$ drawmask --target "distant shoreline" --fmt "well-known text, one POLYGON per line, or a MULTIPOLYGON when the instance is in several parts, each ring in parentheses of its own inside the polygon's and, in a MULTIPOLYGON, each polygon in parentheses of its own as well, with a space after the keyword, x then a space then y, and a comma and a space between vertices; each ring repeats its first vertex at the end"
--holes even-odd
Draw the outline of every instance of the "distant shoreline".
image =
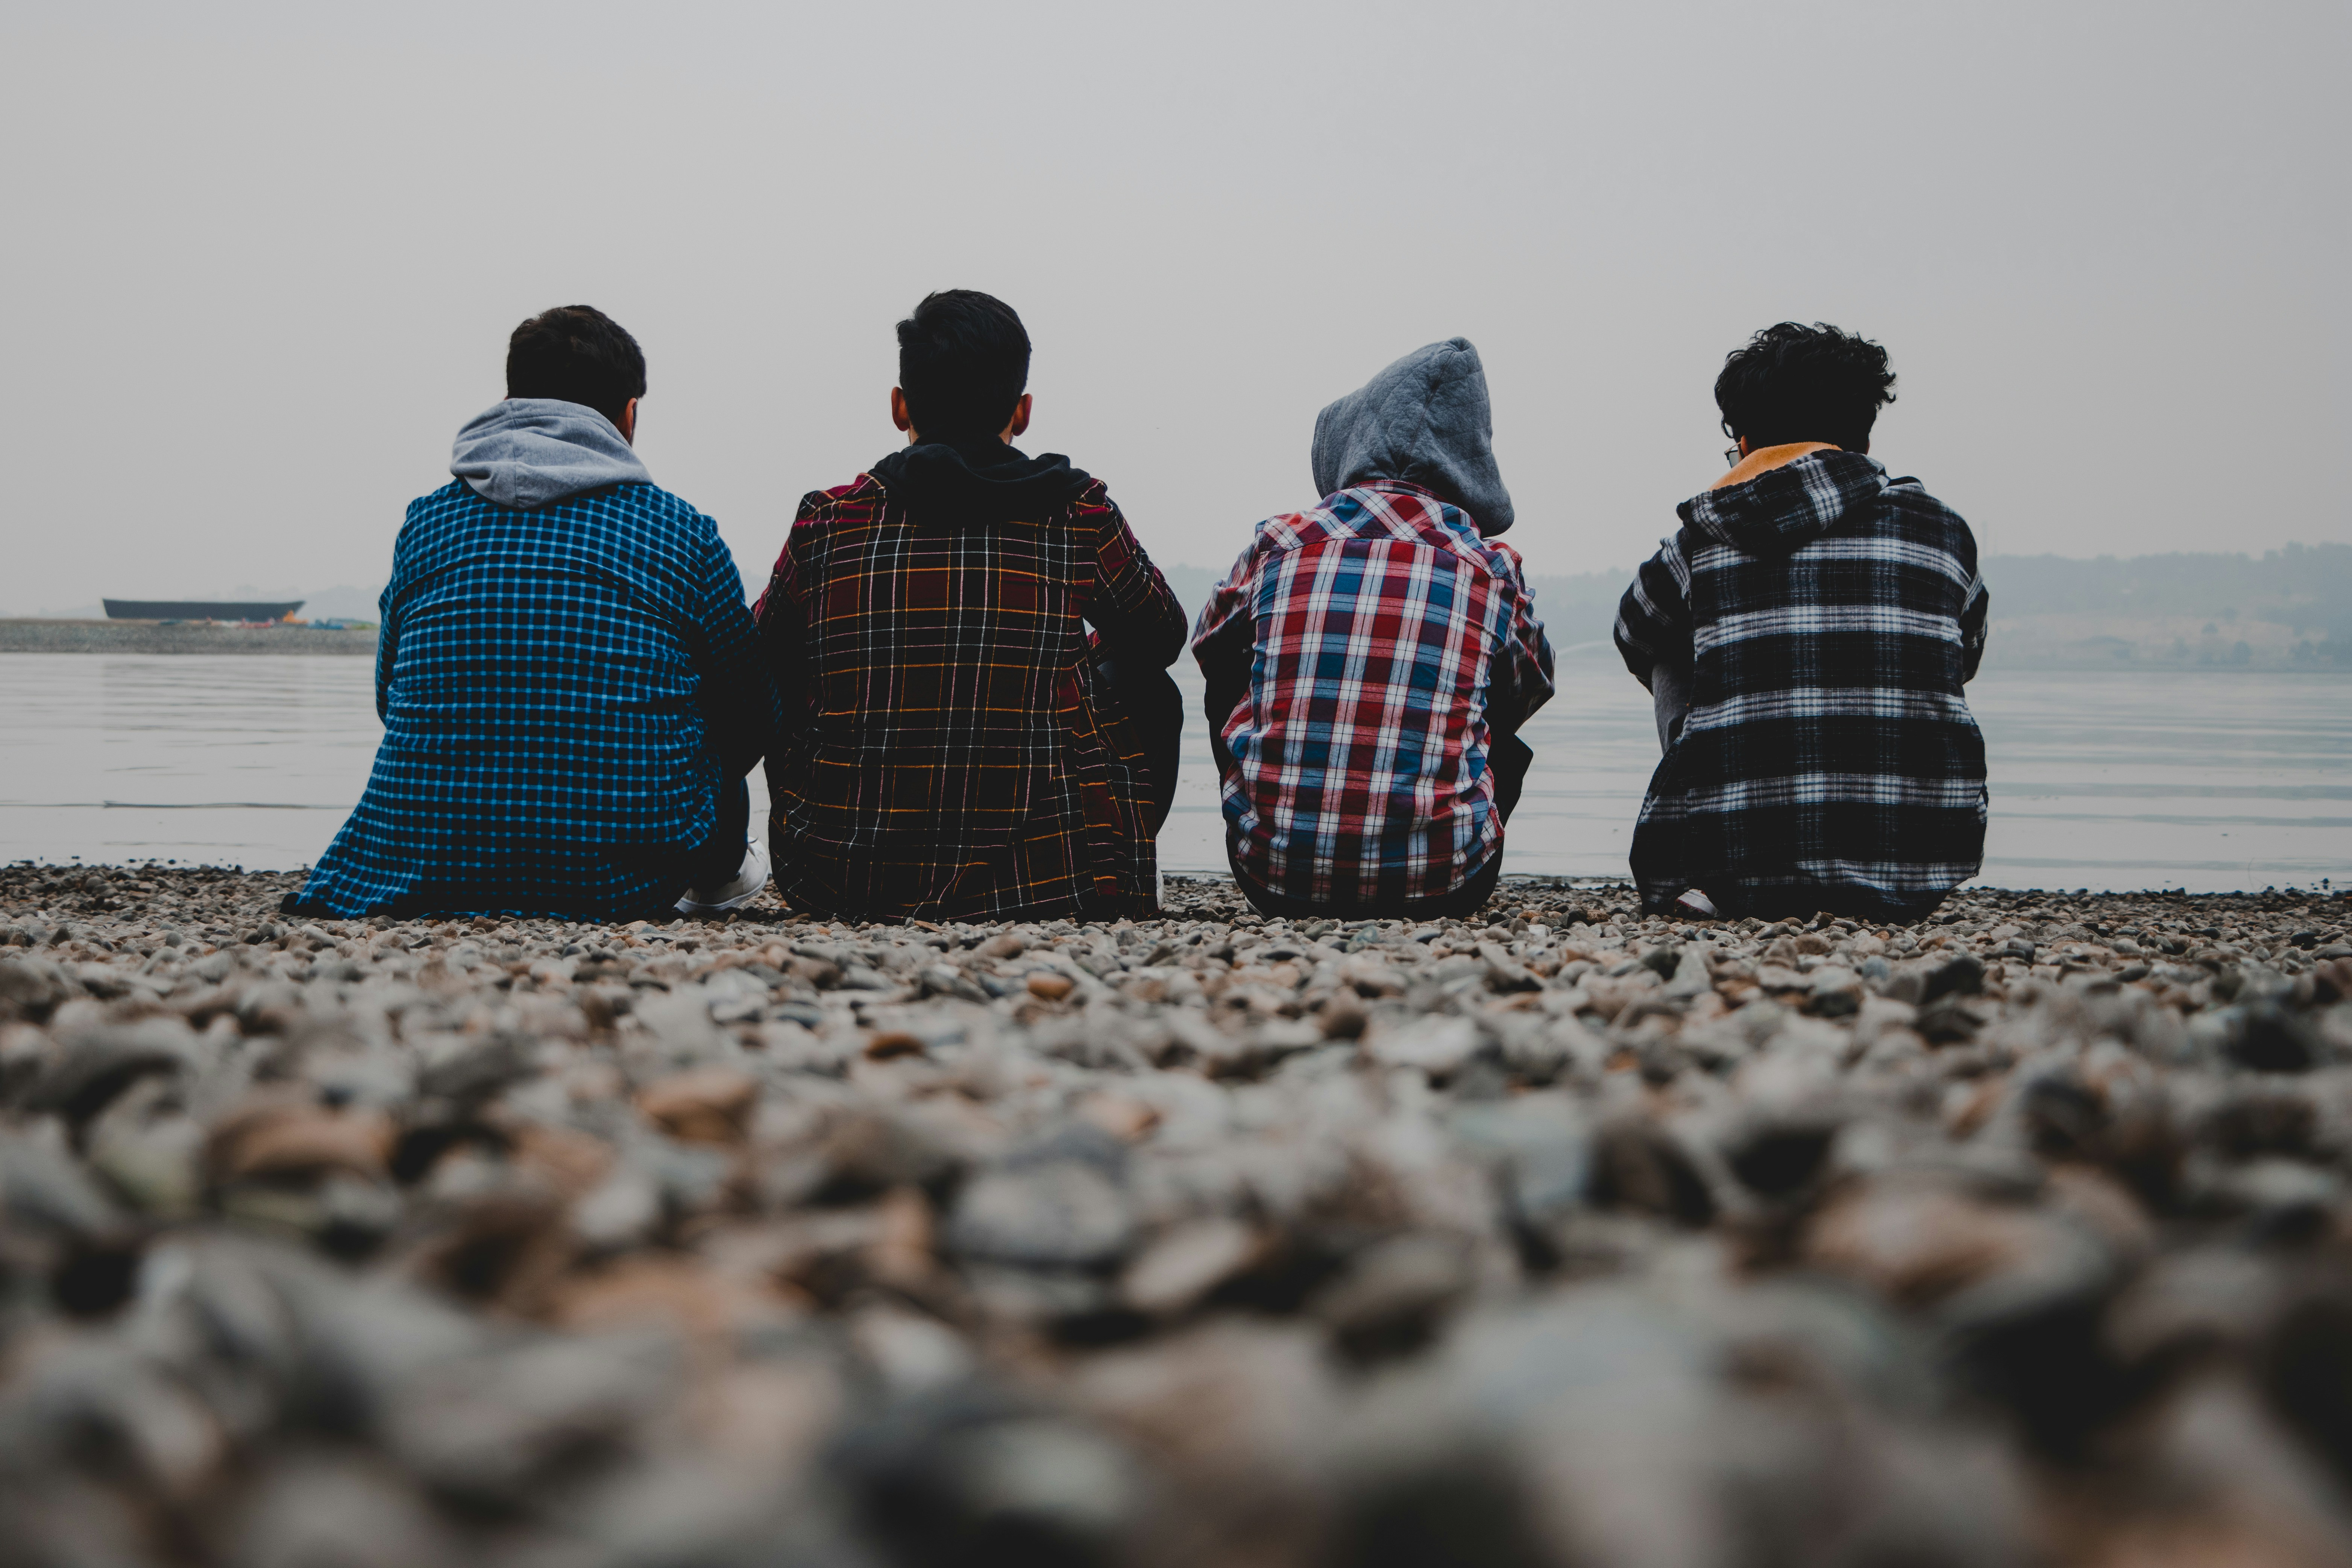
POLYGON ((374 630, 330 630, 290 625, 253 627, 230 625, 118 620, 0 618, 0 653, 95 653, 126 655, 253 654, 307 656, 372 656, 377 647, 374 630))
MULTIPOLYGON (((251 626, 210 623, 16 617, 0 619, 0 653, 100 654, 124 656, 205 655, 373 656, 378 646, 373 629, 324 630, 303 626, 251 626)), ((2021 633, 2015 625, 1996 625, 1985 663, 1987 673, 2110 671, 2163 677, 2204 673, 2352 675, 2352 664, 2293 662, 2273 657, 2238 660, 2171 657, 2138 657, 2107 638, 2107 643, 2021 633)), ((1617 665, 1616 649, 1606 637, 1570 641, 1558 648, 1563 666, 1617 665)))

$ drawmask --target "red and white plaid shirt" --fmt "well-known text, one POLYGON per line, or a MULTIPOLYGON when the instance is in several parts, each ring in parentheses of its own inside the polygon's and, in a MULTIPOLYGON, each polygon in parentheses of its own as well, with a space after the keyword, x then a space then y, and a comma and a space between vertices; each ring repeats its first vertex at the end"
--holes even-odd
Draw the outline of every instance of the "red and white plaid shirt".
POLYGON ((1469 516, 1417 485, 1381 479, 1339 491, 1309 510, 1269 518, 1201 614, 1192 645, 1206 678, 1230 844, 1238 868, 1262 887, 1292 897, 1338 904, 1441 897, 1458 889, 1500 852, 1503 836, 1487 756, 1494 731, 1511 732, 1553 693, 1553 658, 1513 550, 1481 538, 1469 516))

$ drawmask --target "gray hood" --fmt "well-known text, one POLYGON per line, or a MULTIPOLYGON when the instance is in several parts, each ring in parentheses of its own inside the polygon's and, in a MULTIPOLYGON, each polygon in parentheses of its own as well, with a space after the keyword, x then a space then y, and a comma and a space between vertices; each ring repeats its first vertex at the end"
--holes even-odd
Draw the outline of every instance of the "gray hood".
POLYGON ((522 510, 541 508, 578 494, 619 483, 652 483, 649 473, 607 416, 585 405, 557 399, 511 398, 498 403, 463 426, 454 443, 450 472, 492 503, 522 510))
POLYGON ((1468 514, 1484 536, 1498 535, 1511 527, 1515 513, 1492 451, 1489 395, 1479 355, 1468 340, 1457 337, 1423 347, 1394 362, 1360 389, 1328 405, 1318 416, 1312 451, 1314 480, 1322 497, 1374 479, 1402 480, 1423 486, 1468 514))

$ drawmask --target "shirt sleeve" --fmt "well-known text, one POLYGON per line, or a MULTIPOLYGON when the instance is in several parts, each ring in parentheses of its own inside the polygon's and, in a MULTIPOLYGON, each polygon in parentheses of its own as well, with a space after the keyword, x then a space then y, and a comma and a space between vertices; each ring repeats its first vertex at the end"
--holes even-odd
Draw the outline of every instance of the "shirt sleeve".
POLYGON ((398 621, 391 591, 388 587, 380 600, 378 638, 374 670, 375 707, 380 725, 389 722, 389 697, 392 671, 395 661, 398 621))
POLYGON ((1262 533, 1245 549, 1203 605, 1192 640, 1192 652, 1204 678, 1204 710, 1210 728, 1213 748, 1222 770, 1231 763, 1222 734, 1236 709, 1248 696, 1255 655, 1254 604, 1258 573, 1265 552, 1262 533))
POLYGON ((762 656, 779 696, 781 717, 772 749, 781 749, 806 723, 809 690, 809 671, 805 653, 807 624, 805 589, 808 579, 804 548, 811 535, 809 525, 827 499, 823 492, 813 492, 803 497, 772 569, 769 583, 752 611, 760 632, 762 656))
POLYGON ((1987 639, 1990 594, 1979 577, 1975 584, 1958 619, 1962 646, 1962 668, 1961 679, 1964 683, 1974 679, 1979 670, 1987 639))
POLYGON ((1511 616, 1501 650, 1494 665, 1489 706, 1489 723, 1502 733, 1516 733, 1527 719, 1550 700, 1556 691, 1554 655, 1542 624, 1535 614, 1532 593, 1526 585, 1522 564, 1515 551, 1500 544, 1492 546, 1503 567, 1503 580, 1512 597, 1511 616))
POLYGON ((401 555, 407 534, 407 524, 415 513, 415 503, 411 503, 395 541, 392 569, 387 584, 379 598, 378 641, 375 661, 375 704, 380 724, 389 723, 389 701, 393 672, 395 665, 401 616, 399 593, 404 582, 401 555))
POLYGON ((1661 548, 1641 569, 1621 601, 1614 628, 1614 641, 1628 668, 1647 689, 1654 668, 1664 663, 1677 671, 1688 669, 1694 661, 1693 632, 1687 596, 1689 574, 1678 537, 1663 541, 1661 548))
POLYGON ((1098 590, 1087 605, 1086 615, 1114 656, 1148 661, 1151 668, 1166 668, 1186 646, 1184 611, 1116 505, 1106 502, 1096 533, 1096 561, 1098 590))
POLYGON ((730 777, 740 777, 766 755, 780 727, 782 718, 775 685, 762 650, 760 630, 744 601, 740 576, 714 521, 701 517, 702 538, 689 590, 697 602, 689 617, 689 652, 695 665, 709 740, 730 777))

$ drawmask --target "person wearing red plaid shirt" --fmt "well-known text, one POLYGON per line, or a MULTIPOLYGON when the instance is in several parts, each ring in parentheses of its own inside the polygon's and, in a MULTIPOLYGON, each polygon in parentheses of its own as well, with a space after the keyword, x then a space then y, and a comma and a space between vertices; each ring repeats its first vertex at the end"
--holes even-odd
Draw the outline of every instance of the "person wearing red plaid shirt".
POLYGON ((909 442, 848 485, 805 496, 755 615, 788 711, 784 735, 768 754, 776 888, 794 906, 850 920, 1014 920, 1150 918, 1157 914, 1155 836, 1171 804, 1183 710, 1167 667, 1184 649, 1185 615, 1100 482, 1055 453, 1031 458, 1007 444, 1028 427, 1030 339, 1010 306, 971 290, 929 295, 899 327, 901 384, 890 395, 894 420, 909 442))
POLYGON ((1553 693, 1553 658, 1515 552, 1495 541, 1515 516, 1492 454, 1488 393, 1476 349, 1460 337, 1419 349, 1319 414, 1313 445, 1317 506, 1268 519, 1202 612, 1192 646, 1202 671, 1233 870, 1245 896, 1265 914, 1418 919, 1468 914, 1490 898, 1500 874, 1505 828, 1532 757, 1517 731, 1553 693))

